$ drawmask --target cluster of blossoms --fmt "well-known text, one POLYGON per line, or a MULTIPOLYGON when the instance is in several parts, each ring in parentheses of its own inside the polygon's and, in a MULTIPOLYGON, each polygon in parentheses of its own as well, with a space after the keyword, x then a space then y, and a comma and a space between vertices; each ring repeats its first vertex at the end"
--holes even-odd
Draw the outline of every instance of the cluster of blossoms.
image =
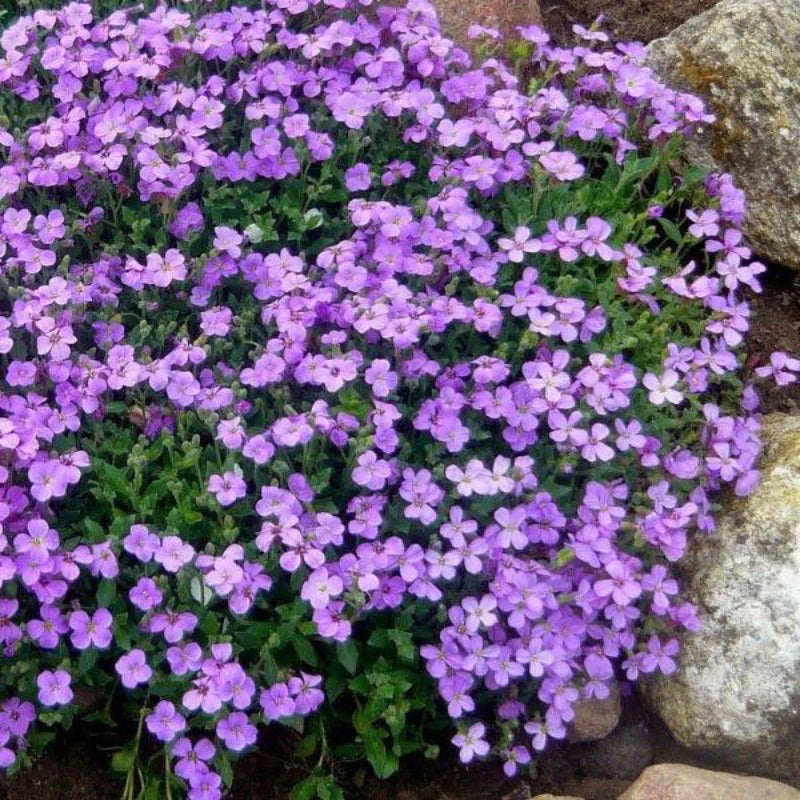
MULTIPOLYGON (((323 705, 324 677, 287 666, 265 685, 262 656, 240 637, 250 620, 270 620, 273 595, 290 587, 302 600, 319 646, 364 639, 385 610, 413 608, 421 657, 451 718, 469 724, 453 738, 464 761, 489 753, 486 725, 468 717, 495 709, 494 742, 509 774, 565 731, 581 698, 605 697, 612 679, 675 670, 676 634, 699 624, 669 573, 694 531, 713 532, 711 494, 727 486, 744 495, 758 482, 758 396, 740 379, 738 353, 748 328, 747 290, 759 291, 759 266, 741 240, 744 199, 727 176, 673 182, 668 144, 712 120, 698 99, 662 86, 645 66, 641 45, 609 45, 604 34, 585 30, 576 48, 557 48, 537 26, 520 30, 540 79, 528 93, 501 60, 476 64, 442 35, 427 1, 367 9, 367 0, 268 0, 262 10, 122 9, 101 20, 79 2, 19 19, 0 35, 0 97, 34 110, 0 128, 0 635, 5 662, 38 664, 34 675, 3 668, 6 697, 0 709, 0 764, 13 764, 39 711, 69 708, 76 680, 99 686, 95 668, 146 701, 145 729, 165 745, 193 800, 221 797, 221 778, 210 765, 220 750, 237 753, 255 743, 258 722, 303 717, 323 705), (88 488, 104 438, 126 426, 173 459, 192 450, 206 528, 143 503, 121 527, 73 523, 75 503, 88 518, 103 489, 88 488), (235 193, 259 192, 276 228, 224 210, 235 193)), ((779 353, 758 373, 788 384, 800 369, 799 361, 779 353)))

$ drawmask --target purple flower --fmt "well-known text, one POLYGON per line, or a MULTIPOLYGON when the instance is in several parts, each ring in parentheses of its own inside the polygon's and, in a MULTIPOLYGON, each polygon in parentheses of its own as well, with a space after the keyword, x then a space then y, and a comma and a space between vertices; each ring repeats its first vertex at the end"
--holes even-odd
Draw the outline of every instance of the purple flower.
POLYGON ((73 698, 73 692, 70 686, 72 677, 64 670, 58 669, 54 671, 45 670, 38 675, 37 680, 39 702, 48 707, 52 706, 65 705, 71 702, 73 698))
POLYGON ((27 631, 32 640, 41 648, 50 649, 57 647, 60 641, 60 636, 65 634, 70 630, 66 618, 58 608, 44 603, 40 608, 41 619, 33 619, 27 623, 27 631))
POLYGON ((204 224, 202 212, 198 204, 191 201, 181 208, 177 213, 172 223, 169 228, 169 232, 178 239, 186 239, 192 233, 202 229, 204 224))
POLYGON ((619 605, 627 605, 640 596, 642 589, 641 585, 631 577, 630 569, 620 561, 615 560, 605 565, 605 570, 610 577, 595 582, 593 587, 596 594, 600 597, 609 597, 619 605))
POLYGON ((227 335, 230 331, 233 318, 233 312, 227 307, 219 307, 205 311, 200 314, 200 326, 202 331, 206 336, 211 337, 218 336, 223 337, 227 335))
POLYGON ((194 745, 189 738, 184 737, 175 742, 172 748, 172 754, 177 760, 174 768, 175 774, 192 784, 197 778, 210 772, 207 762, 211 761, 216 751, 214 744, 207 738, 199 739, 194 745))
POLYGON ((755 373, 762 378, 772 378, 778 386, 785 386, 795 382, 798 379, 796 373, 800 372, 800 359, 796 359, 781 351, 775 351, 770 356, 770 362, 769 366, 761 367, 756 368, 755 373))
POLYGON ((342 593, 344 586, 341 578, 336 575, 330 574, 327 568, 323 566, 314 570, 303 585, 301 591, 301 598, 307 601, 315 609, 321 609, 329 603, 331 597, 336 597, 342 593))
POLYGON ((148 730, 159 740, 163 742, 170 742, 186 728, 185 720, 170 701, 162 700, 156 705, 151 713, 146 716, 145 721, 148 730))
POLYGON ((345 171, 344 179, 345 185, 350 192, 369 190, 371 182, 369 170, 369 165, 365 163, 359 163, 345 171))
POLYGON ((381 491, 393 473, 389 462, 379 459, 373 451, 368 451, 358 456, 357 465, 354 469, 352 475, 353 482, 375 491, 381 491))
POLYGON ((653 635, 648 639, 647 651, 642 654, 641 661, 641 667, 644 672, 654 672, 657 668, 663 675, 670 675, 676 671, 677 666, 672 656, 676 655, 679 649, 679 642, 675 639, 671 639, 663 645, 658 636, 653 635))
POLYGON ((679 375, 673 370, 667 369, 660 378, 652 373, 648 373, 643 377, 642 382, 645 387, 650 390, 649 395, 650 402, 656 405, 660 405, 665 402, 675 404, 679 404, 683 399, 683 395, 673 387, 679 382, 679 375))
POLYGON ((219 720, 216 726, 216 733, 219 739, 223 741, 228 750, 238 752, 255 743, 257 736, 257 728, 249 723, 247 714, 236 711, 219 720))
POLYGON ((106 608, 98 608, 90 618, 86 612, 81 610, 72 612, 67 619, 71 630, 70 639, 75 648, 82 650, 92 646, 105 650, 111 643, 112 639, 111 627, 113 620, 111 613, 106 608))
POLYGON ((489 744, 484 740, 485 730, 485 726, 481 723, 476 723, 471 726, 464 732, 456 734, 451 740, 459 749, 459 757, 462 763, 470 763, 476 756, 481 757, 487 755, 489 751, 489 744))
POLYGON ((324 692, 319 688, 322 682, 322 677, 301 672, 299 677, 293 677, 288 680, 289 693, 293 696, 296 713, 305 715, 311 713, 319 707, 324 699, 324 692))
POLYGON ((143 578, 139 579, 129 592, 129 598, 136 607, 143 611, 148 611, 158 606, 163 601, 163 594, 155 582, 150 578, 143 578))
POLYGON ((504 752, 503 767, 504 774, 508 777, 513 777, 517 773, 519 765, 525 765, 531 762, 531 756, 529 751, 526 747, 518 745, 513 747, 509 750, 504 752))
POLYGON ((0 707, 0 730, 4 730, 16 737, 24 737, 36 718, 36 710, 32 702, 22 701, 16 697, 9 697, 0 707))
POLYGON ((165 537, 158 548, 154 551, 154 558, 157 563, 161 564, 166 571, 172 573, 176 573, 183 567, 191 562, 195 556, 194 548, 189 544, 185 542, 178 536, 171 535, 165 537))
POLYGON ((262 691, 259 701, 265 717, 269 721, 280 719, 285 717, 292 716, 295 712, 295 702, 289 691, 287 683, 278 683, 262 691))
POLYGON ((190 788, 187 796, 188 800, 220 800, 222 797, 222 778, 216 773, 209 771, 206 773, 194 776, 190 783, 190 788))
POLYGON ((223 506, 228 506, 233 504, 236 500, 244 498, 247 493, 247 487, 240 470, 237 465, 233 471, 227 471, 221 475, 211 475, 208 482, 208 490, 215 495, 218 502, 223 506))
POLYGON ((151 677, 153 673, 146 661, 146 657, 143 651, 139 649, 133 649, 128 653, 119 658, 116 663, 115 669, 121 679, 122 684, 127 688, 132 689, 143 683, 146 683, 151 677))
POLYGON ((581 449, 581 454, 586 461, 593 462, 598 460, 604 462, 613 460, 614 454, 614 450, 608 445, 604 441, 610 434, 608 427, 601 423, 594 423, 588 435, 588 439, 581 449))
POLYGON ((560 181, 571 181, 579 178, 584 174, 585 169, 578 161, 577 157, 572 153, 567 151, 563 152, 554 151, 540 155, 539 162, 544 169, 560 181))
POLYGON ((190 612, 177 612, 169 610, 153 615, 147 624, 150 632, 157 633, 163 633, 165 640, 169 643, 173 644, 181 641, 185 634, 190 633, 194 630, 198 622, 197 616, 190 612))
POLYGON ((676 581, 668 577, 666 568, 662 565, 657 564, 652 567, 651 572, 642 576, 641 585, 643 590, 652 593, 651 605, 653 612, 660 615, 665 613, 670 606, 669 597, 678 594, 678 585, 676 581))
POLYGON ((57 460, 35 461, 28 470, 28 478, 31 484, 31 493, 35 499, 41 502, 45 502, 50 499, 64 496, 69 483, 63 465, 57 460))
POLYGON ((233 229, 227 226, 216 226, 214 229, 215 238, 213 243, 216 250, 220 252, 226 253, 232 257, 236 258, 241 255, 241 246, 243 242, 243 237, 233 229))

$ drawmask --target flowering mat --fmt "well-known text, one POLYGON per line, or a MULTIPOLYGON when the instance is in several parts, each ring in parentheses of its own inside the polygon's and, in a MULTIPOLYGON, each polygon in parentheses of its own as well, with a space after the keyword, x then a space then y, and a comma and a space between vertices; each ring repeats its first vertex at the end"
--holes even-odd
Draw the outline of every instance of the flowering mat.
POLYGON ((498 33, 473 25, 474 58, 442 35, 432 6, 417 0, 398 6, 345 0, 130 6, 102 1, 7 16, 0 40, 0 637, 0 764, 12 774, 34 761, 61 729, 114 730, 111 763, 124 798, 219 798, 233 782, 237 760, 282 729, 296 798, 342 798, 341 773, 354 762, 387 779, 407 756, 452 748, 463 763, 494 758, 508 777, 528 771, 550 741, 564 740, 579 701, 608 697, 614 683, 676 670, 680 634, 701 624, 671 573, 693 536, 711 535, 721 491, 746 495, 758 482, 757 378, 792 384, 800 362, 780 351, 759 367, 744 362, 752 295, 764 271, 741 237, 745 200, 728 175, 707 175, 682 159, 684 140, 713 120, 699 99, 664 87, 644 65, 641 44, 614 44, 599 28, 576 26, 574 46, 558 47, 540 27, 522 27, 501 60, 498 33))

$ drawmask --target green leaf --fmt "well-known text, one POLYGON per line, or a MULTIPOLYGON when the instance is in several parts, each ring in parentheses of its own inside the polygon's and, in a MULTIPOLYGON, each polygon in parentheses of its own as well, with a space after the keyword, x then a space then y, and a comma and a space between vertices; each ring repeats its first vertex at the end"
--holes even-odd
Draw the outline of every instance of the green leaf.
POLYGON ((407 632, 395 628, 388 631, 388 637, 394 643, 400 658, 407 661, 413 661, 416 655, 416 649, 414 645, 412 636, 407 632))
POLYGON ((214 764, 225 786, 229 788, 232 786, 234 777, 232 765, 230 761, 224 753, 221 750, 214 760, 214 764))
POLYGON ((116 516, 109 529, 109 533, 113 536, 121 538, 127 534, 131 526, 136 520, 136 515, 132 514, 125 515, 116 516))
POLYGON ((313 474, 311 477, 309 482, 312 488, 316 492, 322 492, 330 483, 332 470, 329 466, 319 472, 313 474))
POLYGON ((115 722, 109 711, 105 709, 101 709, 87 714, 82 717, 83 721, 87 723, 97 723, 109 727, 115 727, 115 722))
POLYGON ((82 651, 78 661, 78 672, 81 676, 85 674, 94 667, 98 659, 99 651, 95 648, 91 647, 82 651))
POLYGON ((364 737, 365 751, 367 758, 371 765, 377 777, 381 779, 387 778, 397 770, 399 765, 399 761, 397 757, 387 751, 377 732, 374 731, 364 737))
POLYGON ((135 761, 136 753, 133 741, 112 755, 111 766, 113 771, 121 773, 127 773, 132 767, 135 761))
POLYGON ((317 792, 321 800, 344 800, 344 795, 342 791, 337 785, 333 776, 327 776, 320 779, 317 788, 317 792))
POLYGON ((311 756, 317 748, 319 739, 316 732, 312 732, 304 737, 294 748, 294 755, 299 758, 307 758, 311 756))
POLYGON ((355 674, 358 661, 358 649, 354 640, 348 638, 348 641, 337 643, 337 657, 340 663, 351 675, 355 674))
POLYGON ((555 567, 562 567, 569 563, 574 559, 575 555, 573 550, 569 548, 562 548, 557 554, 555 560, 555 567))
POLYGON ((204 617, 200 627, 203 632, 206 633, 209 639, 213 639, 219 632, 220 627, 219 616, 213 612, 208 612, 204 617))
POLYGON ((83 525, 90 536, 92 540, 101 540, 106 537, 106 533, 103 527, 93 520, 87 517, 83 521, 83 525))
POLYGON ((31 751, 35 754, 40 754, 55 737, 55 732, 43 730, 38 731, 34 731, 26 736, 28 745, 31 751))
POLYGON ((162 800, 165 796, 165 792, 162 791, 162 783, 160 778, 156 777, 151 774, 149 776, 143 800, 162 800))
POLYGON ((95 477, 96 482, 102 487, 106 489, 110 489, 113 494, 120 497, 130 498, 133 492, 132 485, 125 471, 106 462, 97 459, 93 462, 92 467, 95 477))
POLYGON ((298 634, 294 634, 291 639, 292 646, 297 654, 303 661, 311 666, 318 666, 318 661, 317 654, 309 641, 298 634))
POLYGON ((131 640, 127 618, 127 614, 120 615, 115 615, 114 622, 114 639, 119 647, 126 651, 131 648, 131 640))
POLYGON ((684 238, 679 229, 673 222, 661 216, 658 221, 658 222, 666 234, 672 241, 678 245, 683 244, 684 238))
POLYGON ((290 800, 310 800, 316 796, 319 783, 319 778, 314 776, 310 776, 295 785, 290 795, 290 800))
POLYGON ((103 579, 100 582, 96 595, 97 602, 100 607, 108 608, 108 607, 116 595, 116 582, 111 580, 103 579))

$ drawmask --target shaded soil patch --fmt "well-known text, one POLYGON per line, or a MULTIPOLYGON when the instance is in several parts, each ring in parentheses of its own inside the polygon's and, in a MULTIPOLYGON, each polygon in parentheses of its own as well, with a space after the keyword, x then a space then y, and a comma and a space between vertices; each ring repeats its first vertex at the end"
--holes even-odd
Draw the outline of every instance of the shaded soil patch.
MULTIPOLYGON (((800 274, 770 265, 765 276, 761 276, 764 290, 761 295, 750 297, 751 313, 751 329, 748 340, 748 364, 753 367, 768 364, 770 354, 776 350, 783 350, 793 355, 800 354, 800 274)), ((800 413, 800 381, 788 387, 778 387, 769 380, 760 384, 759 389, 762 400, 762 410, 767 413, 773 412, 800 413)))
POLYGON ((688 19, 714 6, 718 0, 613 0, 540 0, 540 4, 544 25, 558 41, 569 41, 572 35, 572 25, 577 23, 585 25, 591 24, 601 13, 606 18, 602 26, 617 39, 647 42, 665 35, 688 19))
POLYGON ((101 749, 108 744, 108 736, 97 737, 88 731, 76 726, 72 736, 59 739, 37 763, 12 778, 0 775, 0 800, 113 800, 121 796, 123 787, 110 770, 110 753, 101 749))

